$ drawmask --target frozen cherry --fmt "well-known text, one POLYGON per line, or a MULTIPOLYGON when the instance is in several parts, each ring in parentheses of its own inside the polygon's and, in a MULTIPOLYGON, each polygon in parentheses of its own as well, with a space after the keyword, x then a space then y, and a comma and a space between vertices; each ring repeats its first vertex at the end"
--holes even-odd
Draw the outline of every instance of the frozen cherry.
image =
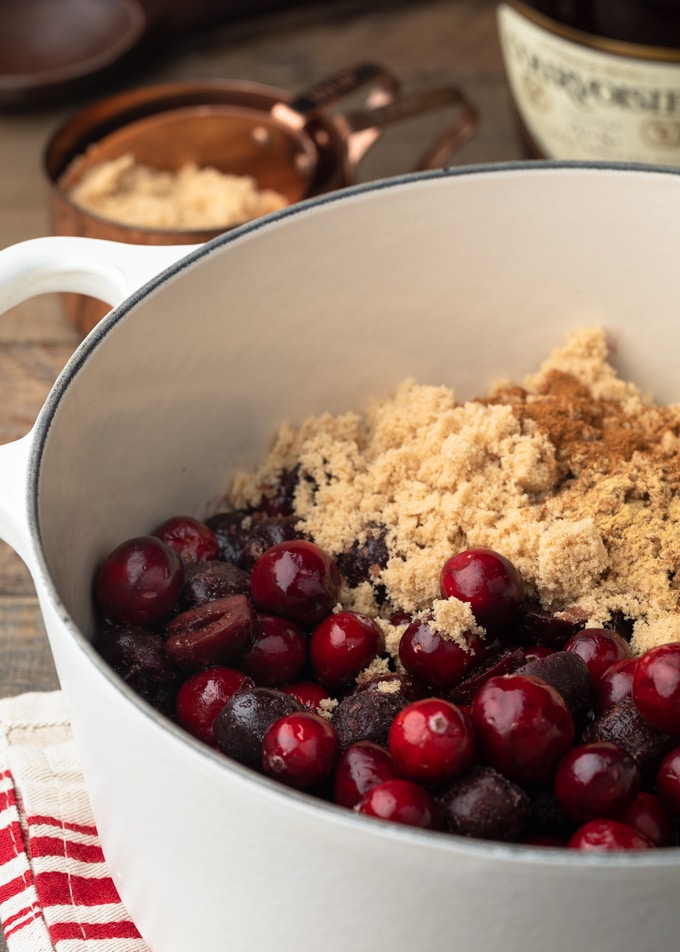
POLYGON ((437 797, 442 811, 444 823, 449 832, 464 836, 490 840, 513 842, 520 840, 524 834, 530 818, 530 800, 523 789, 490 767, 475 765, 451 782, 437 797))
POLYGON ((127 624, 153 627, 164 622, 170 615, 176 605, 182 589, 184 578, 182 563, 175 551, 154 536, 142 536, 126 540, 111 552, 100 566, 95 579, 95 595, 98 606, 104 616, 115 624, 127 624))
POLYGON ((307 637, 295 624, 279 616, 259 613, 256 616, 254 638, 248 651, 239 658, 239 667, 259 685, 270 686, 277 686, 298 677, 307 659, 307 637))
POLYGON ((605 742, 598 742, 578 746, 569 751, 562 761, 555 776, 554 787, 556 799, 566 814, 578 825, 591 819, 602 818, 620 818, 632 805, 640 790, 640 772, 633 758, 619 746, 605 742))
POLYGON ((174 711, 175 697, 179 684, 178 675, 170 664, 164 651, 162 636, 156 631, 138 626, 106 626, 97 633, 93 645, 98 652, 122 680, 126 682, 134 691, 157 709, 169 714, 174 711))
POLYGON ((654 845, 646 836, 621 821, 613 819, 600 818, 589 821, 577 829, 568 842, 568 848, 594 852, 653 849, 654 845))
POLYGON ((645 720, 660 731, 676 735, 680 734, 680 643, 676 642, 655 647, 646 652, 638 659, 633 677, 632 695, 637 709, 645 720))
POLYGON ((267 728, 263 737, 262 764, 264 772, 288 785, 301 789, 308 789, 319 784, 331 775, 339 754, 339 744, 335 729, 327 719, 311 711, 302 711, 283 716, 267 728))
POLYGON ((177 695, 176 710, 178 723, 193 735, 209 745, 214 746, 213 723, 217 715, 231 698, 240 690, 254 687, 254 682, 241 671, 231 668, 217 666, 194 673, 183 682, 177 695))
POLYGON ((302 707, 313 711, 318 712, 322 701, 330 700, 330 695, 322 686, 313 681, 297 681, 288 684, 284 684, 279 687, 279 690, 294 697, 302 707))
POLYGON ((667 847, 673 845, 675 841, 675 836, 673 822, 657 796, 648 792, 641 791, 633 803, 621 818, 622 822, 628 824, 648 838, 656 847, 667 847))
POLYGON ((598 687, 600 680, 608 668, 613 664, 633 657, 632 651, 628 643, 618 634, 612 630, 591 628, 584 629, 571 637, 565 644, 563 650, 574 652, 582 657, 589 669, 594 689, 598 687))
POLYGON ((588 725, 583 732, 583 742, 600 741, 609 741, 625 749, 635 759, 641 771, 644 786, 652 783, 664 756, 674 745, 674 737, 656 729, 644 719, 637 709, 632 697, 627 697, 603 710, 588 725))
POLYGON ((502 555, 490 549, 476 548, 461 552, 447 560, 440 573, 440 589, 443 598, 453 597, 469 603, 477 623, 489 631, 497 631, 511 624, 517 617, 524 598, 524 588, 520 574, 512 563, 502 555))
POLYGON ((368 741, 362 741, 348 747, 340 756, 333 775, 333 798, 335 803, 352 809, 371 788, 384 781, 397 778, 398 774, 392 758, 388 750, 381 746, 368 741))
POLYGON ((338 692, 352 685, 357 675, 376 657, 383 647, 383 638, 381 630, 376 621, 366 615, 351 611, 342 611, 328 616, 314 629, 311 637, 309 651, 311 664, 318 681, 331 692, 338 692))
POLYGON ((187 669, 198 669, 214 665, 230 664, 251 646, 255 629, 255 614, 251 601, 244 595, 232 595, 203 604, 180 613, 170 620, 165 627, 165 650, 169 658, 179 667, 187 669))
POLYGON ((211 528, 204 523, 190 516, 176 516, 167 520, 152 533, 163 541, 178 554, 183 564, 187 565, 202 561, 215 560, 219 553, 219 545, 217 537, 211 528))
POLYGON ((405 707, 395 717, 389 732, 388 745, 395 764, 402 777, 430 786, 442 785, 467 769, 473 763, 475 752, 474 736, 470 718, 457 706, 441 698, 423 698, 405 707))
POLYGON ((366 740, 385 746, 387 745, 390 727, 394 718, 409 702, 401 693, 366 690, 359 690, 340 701, 332 715, 332 721, 337 730, 341 745, 343 750, 355 742, 366 740))
POLYGON ((516 673, 533 675, 542 678, 557 690, 565 701, 575 720, 581 720, 592 707, 592 685, 589 670, 584 660, 575 652, 555 651, 544 657, 531 660, 517 669, 516 673))
POLYGON ((206 602, 236 594, 250 594, 250 577, 248 573, 234 565, 220 560, 211 560, 192 564, 185 566, 185 579, 182 594, 182 602, 185 607, 195 607, 206 602))
POLYGON ((544 680, 535 676, 512 674, 489 679, 480 689, 471 704, 471 714, 482 760, 518 784, 536 784, 551 780, 561 759, 571 747, 574 737, 574 726, 572 716, 562 696, 544 680))
POLYGON ((439 827, 439 815, 437 805, 432 796, 421 786, 411 781, 397 778, 380 783, 370 788, 355 807, 357 812, 384 820, 421 828, 431 829, 439 827))
POLYGON ((263 553, 253 567, 251 578, 251 594, 259 611, 282 615, 304 626, 314 626, 326 617, 337 602, 341 583, 340 573, 334 560, 325 552, 313 543, 302 540, 294 540, 273 545, 263 553))
POLYGON ((399 644, 399 657, 403 665, 409 673, 428 686, 443 689, 451 688, 458 683, 482 651, 482 642, 480 637, 468 632, 462 633, 459 639, 450 638, 437 631, 431 618, 416 619, 404 631, 399 644))
POLYGON ((266 730, 278 719, 288 714, 300 711, 301 707, 293 697, 273 688, 255 687, 237 692, 222 709, 213 722, 213 731, 217 747, 224 753, 243 764, 258 770, 262 770, 262 743, 266 730))
POLYGON ((656 778, 656 792, 663 805, 675 819, 680 819, 680 746, 667 753, 660 765, 656 778))
POLYGON ((519 669, 525 663, 525 653, 523 649, 516 647, 508 646, 493 654, 480 664, 475 664, 472 670, 461 679, 451 690, 448 695, 449 700, 459 705, 469 705, 480 687, 491 678, 511 673, 519 669))
POLYGON ((606 670, 600 679, 595 695, 594 706, 596 713, 601 712, 624 699, 632 696, 633 675, 637 662, 637 658, 628 658, 613 664, 606 670))

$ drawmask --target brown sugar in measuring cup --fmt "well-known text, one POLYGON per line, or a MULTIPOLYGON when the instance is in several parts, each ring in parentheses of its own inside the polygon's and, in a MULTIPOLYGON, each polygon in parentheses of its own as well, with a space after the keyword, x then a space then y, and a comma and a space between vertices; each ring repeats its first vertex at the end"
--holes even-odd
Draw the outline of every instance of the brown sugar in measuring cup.
MULTIPOLYGON (((402 94, 399 81, 379 65, 364 63, 334 74, 296 97, 283 90, 249 82, 224 81, 166 84, 131 90, 92 105, 65 122, 48 141, 44 156, 53 233, 65 235, 82 235, 139 244, 199 244, 225 231, 225 227, 181 229, 148 227, 118 222, 77 205, 70 194, 74 185, 94 166, 132 154, 136 163, 161 171, 176 172, 190 163, 227 174, 253 177, 258 189, 279 192, 289 204, 354 183, 360 163, 387 126, 427 111, 453 107, 456 116, 422 155, 418 168, 437 168, 476 131, 477 112, 456 87, 442 86, 419 93, 402 94), (361 104, 343 113, 338 105, 360 96, 361 104)), ((82 296, 64 295, 65 313, 83 335, 88 332, 108 309, 104 304, 82 296)))

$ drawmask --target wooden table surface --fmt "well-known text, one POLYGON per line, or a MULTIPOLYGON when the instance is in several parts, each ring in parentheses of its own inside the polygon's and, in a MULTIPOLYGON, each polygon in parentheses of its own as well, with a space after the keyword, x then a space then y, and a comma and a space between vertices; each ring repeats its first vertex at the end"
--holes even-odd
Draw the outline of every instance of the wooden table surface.
MULTIPOLYGON (((221 78, 247 79, 298 91, 339 69, 364 60, 376 61, 394 72, 408 89, 450 82, 461 87, 482 115, 477 135, 457 154, 452 164, 492 163, 524 157, 514 120, 497 39, 494 0, 426 0, 374 2, 315 2, 192 33, 125 76, 84 96, 46 107, 0 112, 0 247, 50 233, 41 158, 48 137, 65 118, 96 99, 122 89, 164 81, 221 78)), ((6 443, 27 433, 53 382, 78 341, 55 296, 44 295, 15 308, 0 319, 0 440, 6 443)), ((50 690, 58 685, 29 573, 15 554, 0 541, 0 697, 32 690, 50 690)), ((393 128, 363 168, 362 178, 375 178, 398 173, 418 153, 429 130, 419 127, 420 120, 393 128)))

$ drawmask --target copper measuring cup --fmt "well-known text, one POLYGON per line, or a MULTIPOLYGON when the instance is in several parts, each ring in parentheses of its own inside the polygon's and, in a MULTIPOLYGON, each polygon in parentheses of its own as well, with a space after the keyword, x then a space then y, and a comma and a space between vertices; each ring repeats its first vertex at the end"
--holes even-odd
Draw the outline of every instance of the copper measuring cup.
MULTIPOLYGON (((282 192, 289 204, 354 183, 360 163, 388 125, 430 111, 452 106, 455 116, 422 155, 418 169, 438 167, 475 132, 478 119, 474 108, 456 87, 441 86, 418 93, 402 94, 398 79, 377 64, 363 63, 330 76, 298 96, 276 88, 248 82, 221 81, 167 84, 131 90, 94 104, 65 122, 45 146, 44 166, 48 182, 52 229, 55 234, 89 236, 140 244, 196 244, 211 239, 225 229, 176 230, 134 226, 103 218, 75 204, 69 196, 70 187, 93 165, 131 153, 138 163, 173 172, 188 162, 213 167, 225 173, 253 176, 259 188, 282 192), (360 104, 343 113, 341 105, 358 98, 360 104)), ((67 315, 84 334, 105 314, 105 307, 88 299, 71 297, 65 300, 67 315)))

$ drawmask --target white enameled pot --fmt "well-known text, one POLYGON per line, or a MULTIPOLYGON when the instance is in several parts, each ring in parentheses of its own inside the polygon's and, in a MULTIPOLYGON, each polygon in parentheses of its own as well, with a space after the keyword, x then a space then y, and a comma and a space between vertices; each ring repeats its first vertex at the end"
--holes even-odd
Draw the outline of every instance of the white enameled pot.
POLYGON ((90 293, 119 304, 79 347, 52 390, 30 435, 0 450, 0 533, 23 556, 34 578, 104 849, 123 900, 154 952, 282 952, 457 949, 461 952, 564 952, 580 948, 611 952, 674 948, 680 931, 680 849, 604 856, 476 842, 380 823, 293 792, 237 766, 184 735, 120 685, 90 649, 92 568, 115 544, 178 512, 202 514, 223 491, 232 470, 259 459, 281 420, 299 421, 311 412, 360 409, 369 397, 388 392, 405 377, 454 386, 460 398, 481 393, 496 379, 529 373, 574 325, 601 324, 609 331, 619 370, 664 401, 680 400, 677 252, 680 176, 666 170, 534 165, 461 169, 416 175, 348 190, 298 205, 190 250, 128 246, 82 239, 35 239, 0 252, 0 309, 46 289, 90 293))

